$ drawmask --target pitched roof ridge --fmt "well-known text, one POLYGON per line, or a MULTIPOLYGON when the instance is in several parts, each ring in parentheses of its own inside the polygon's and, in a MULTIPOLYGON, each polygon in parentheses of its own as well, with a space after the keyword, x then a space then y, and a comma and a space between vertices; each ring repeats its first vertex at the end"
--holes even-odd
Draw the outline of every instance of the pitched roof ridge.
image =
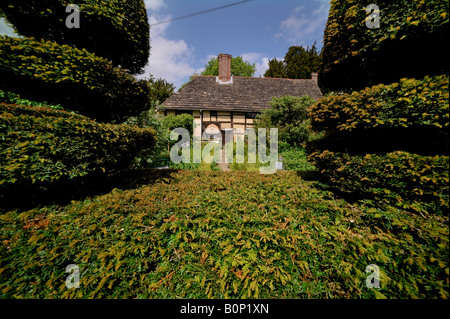
MULTIPOLYGON (((242 78, 259 79, 278 80, 287 80, 298 81, 302 81, 306 80, 310 81, 313 79, 300 79, 284 78, 266 77, 262 77, 244 76, 234 76, 232 77, 238 78, 242 78)), ((194 75, 193 78, 214 78, 218 76, 212 75, 194 75)))

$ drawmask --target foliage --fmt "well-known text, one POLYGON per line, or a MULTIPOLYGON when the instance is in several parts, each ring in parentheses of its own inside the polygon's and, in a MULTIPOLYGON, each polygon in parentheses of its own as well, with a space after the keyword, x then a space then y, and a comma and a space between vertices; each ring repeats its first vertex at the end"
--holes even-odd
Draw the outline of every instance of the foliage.
POLYGON ((175 115, 177 116, 171 115, 165 116, 162 120, 164 125, 169 132, 170 132, 176 128, 184 128, 188 130, 190 135, 192 136, 193 134, 193 126, 194 118, 192 115, 188 114, 181 114, 179 115, 175 115))
POLYGON ((387 85, 381 84, 348 94, 329 95, 325 97, 312 107, 310 112, 311 124, 314 129, 325 131, 324 138, 308 145, 312 152, 326 149, 338 152, 346 152, 354 154, 375 153, 383 153, 401 150, 425 155, 448 154, 449 150, 448 140, 449 106, 448 76, 426 77, 420 80, 403 78, 400 82, 387 85))
POLYGON ((291 46, 285 56, 284 61, 286 68, 286 74, 288 78, 295 79, 311 79, 311 73, 318 71, 321 59, 314 44, 311 48, 307 47, 306 49, 301 46, 291 46))
MULTIPOLYGON (((158 106, 142 113, 139 116, 130 118, 124 123, 130 125, 135 125, 141 128, 150 128, 155 131, 156 141, 155 145, 152 149, 143 151, 137 156, 133 162, 132 168, 146 168, 158 166, 161 161, 170 162, 169 167, 179 169, 198 169, 200 165, 192 163, 192 157, 191 160, 191 164, 182 163, 178 164, 172 163, 170 160, 169 150, 177 141, 170 140, 170 132, 177 127, 186 128, 192 137, 193 131, 193 123, 194 117, 189 114, 183 114, 175 116, 171 115, 162 117, 157 113, 163 110, 158 106)), ((192 156, 192 145, 191 143, 191 158, 192 156)), ((210 165, 206 165, 208 169, 210 165)))
POLYGON ((310 79, 313 72, 318 72, 321 59, 321 55, 318 53, 315 44, 311 48, 307 47, 306 49, 301 46, 291 46, 285 56, 283 61, 279 61, 275 58, 269 61, 269 67, 264 76, 266 77, 300 79, 310 79))
POLYGON ((150 50, 149 37, 149 25, 144 1, 140 0, 119 1, 103 0, 98 1, 80 0, 76 2, 80 9, 80 28, 67 28, 65 22, 70 13, 66 13, 66 7, 73 2, 62 0, 3 0, 0 5, 0 9, 19 32, 23 36, 54 41, 60 44, 67 44, 88 51, 112 61, 115 66, 122 66, 133 74, 142 73, 143 67, 147 64, 150 50))
POLYGON ((311 154, 311 160, 320 169, 323 176, 342 192, 349 192, 361 198, 368 198, 376 200, 379 205, 388 205, 423 214, 449 215, 449 156, 423 156, 400 151, 389 153, 385 155, 369 154, 362 156, 351 156, 345 153, 325 152, 311 154))
POLYGON ((147 80, 138 80, 121 68, 114 68, 110 62, 93 54, 65 45, 60 46, 54 42, 46 41, 36 41, 30 38, 21 39, 4 36, 0 36, 0 77, 9 79, 1 83, 2 89, 18 93, 25 98, 41 101, 45 100, 52 104, 60 104, 66 108, 102 121, 122 121, 128 117, 135 115, 150 107, 150 87, 147 80))
POLYGON ((283 159, 284 170, 307 171, 314 171, 315 167, 308 161, 308 155, 304 149, 300 147, 293 147, 287 144, 286 146, 280 145, 279 154, 283 159))
POLYGON ((423 216, 392 208, 383 210, 333 199, 330 193, 318 190, 291 171, 262 176, 258 173, 240 172, 206 172, 184 171, 162 178, 153 184, 126 191, 117 189, 106 195, 60 207, 45 207, 28 211, 4 211, 0 218, 0 290, 3 298, 222 298, 449 298, 448 217, 430 214, 423 216), (69 263, 80 266, 80 282, 78 289, 68 289, 64 283, 69 274, 64 271, 69 263), (380 289, 366 288, 366 266, 375 263, 380 269, 380 289))
POLYGON ((154 145, 154 131, 150 129, 139 129, 124 125, 99 124, 83 116, 73 114, 63 111, 40 107, 34 107, 0 104, 1 115, 0 120, 1 145, 0 150, 0 186, 1 200, 9 199, 8 196, 27 195, 52 187, 53 182, 59 187, 64 187, 64 183, 74 179, 94 173, 102 173, 127 168, 137 153, 154 145))
POLYGON ((43 107, 50 108, 54 110, 62 110, 67 111, 60 105, 51 105, 44 101, 45 102, 38 102, 32 101, 25 99, 21 99, 20 96, 14 93, 1 90, 0 91, 0 103, 11 104, 15 104, 24 106, 37 107, 43 107))
POLYGON ((332 0, 324 36, 323 61, 320 72, 319 82, 323 89, 338 90, 358 90, 375 84, 396 82, 403 77, 421 78, 427 75, 432 75, 449 73, 445 43, 448 36, 448 27, 449 17, 448 10, 449 0, 412 1, 402 0, 384 0, 376 2, 380 10, 380 27, 368 29, 365 22, 367 15, 365 8, 373 1, 365 0, 332 0))
MULTIPOLYGON (((244 61, 242 57, 238 56, 239 57, 232 57, 231 62, 231 75, 236 76, 241 76, 252 77, 256 70, 255 64, 251 64, 246 61, 244 61)), ((205 66, 205 70, 201 72, 201 75, 218 76, 219 74, 219 62, 217 57, 211 58, 205 66)))
POLYGON ((151 87, 150 96, 150 100, 155 102, 161 104, 174 93, 175 89, 174 83, 170 83, 166 80, 162 78, 157 78, 159 79, 150 78, 149 83, 151 87))
POLYGON ((275 78, 287 78, 284 62, 283 60, 278 60, 274 58, 268 61, 268 69, 264 72, 264 77, 275 78))
POLYGON ((397 127, 434 126, 440 129, 447 129, 449 124, 449 78, 447 74, 442 76, 428 77, 421 79, 411 79, 403 78, 399 82, 388 85, 382 84, 366 88, 363 90, 341 95, 330 95, 323 98, 311 108, 310 114, 312 127, 319 130, 351 131, 357 129, 366 129, 376 127, 397 127))
POLYGON ((134 126, 144 129, 153 129, 155 136, 155 143, 152 148, 143 150, 137 154, 132 163, 131 168, 133 169, 137 169, 154 167, 157 161, 163 157, 168 153, 167 148, 169 141, 169 134, 167 129, 164 124, 162 119, 158 112, 162 109, 155 102, 150 109, 141 113, 137 116, 128 118, 123 124, 134 126))
POLYGON ((310 135, 308 115, 308 109, 317 101, 308 96, 297 97, 293 96, 285 96, 281 97, 273 97, 271 102, 269 103, 271 107, 263 110, 256 120, 257 127, 264 128, 278 128, 278 132, 279 140, 287 143, 293 146, 297 145, 298 146, 307 141, 310 135))

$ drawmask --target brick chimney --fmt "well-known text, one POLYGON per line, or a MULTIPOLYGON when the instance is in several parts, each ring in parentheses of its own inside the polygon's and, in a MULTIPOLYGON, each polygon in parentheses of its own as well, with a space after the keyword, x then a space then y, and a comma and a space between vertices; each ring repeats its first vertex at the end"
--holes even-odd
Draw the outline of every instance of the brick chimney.
POLYGON ((312 73, 311 75, 311 79, 317 84, 318 84, 318 73, 312 73))
POLYGON ((218 80, 221 82, 230 82, 231 80, 231 62, 232 56, 228 54, 224 54, 222 53, 218 55, 219 65, 219 73, 218 80))

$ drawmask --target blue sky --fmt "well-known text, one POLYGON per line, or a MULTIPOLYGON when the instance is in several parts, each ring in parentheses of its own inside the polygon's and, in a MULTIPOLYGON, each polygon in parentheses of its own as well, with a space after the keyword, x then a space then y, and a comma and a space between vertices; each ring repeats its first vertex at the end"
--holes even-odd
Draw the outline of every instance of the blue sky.
MULTIPOLYGON (((150 32, 151 57, 142 77, 148 78, 150 74, 157 78, 163 78, 179 87, 184 83, 195 73, 200 73, 209 59, 221 53, 226 53, 235 56, 241 56, 251 63, 255 63, 257 70, 255 76, 261 76, 267 68, 268 60, 275 57, 282 59, 291 45, 311 46, 316 40, 318 49, 322 48, 323 34, 328 16, 329 6, 329 0, 254 0, 220 10, 162 24, 151 27, 150 32)), ((239 0, 145 0, 150 24, 164 21, 190 14, 234 3, 239 0)), ((0 34, 11 34, 11 30, 0 20, 0 34)))
MULTIPOLYGON (((186 82, 192 74, 201 72, 208 60, 220 53, 225 53, 241 57, 257 66, 256 76, 262 75, 267 68, 268 60, 275 57, 282 59, 291 45, 312 46, 316 40, 319 51, 322 47, 323 34, 328 16, 329 6, 329 0, 254 0, 239 5, 208 13, 151 27, 150 33, 151 39, 151 56, 145 75, 152 74, 157 78, 162 77, 179 87, 186 82)), ((150 24, 168 20, 189 14, 237 2, 237 0, 145 0, 150 24)))

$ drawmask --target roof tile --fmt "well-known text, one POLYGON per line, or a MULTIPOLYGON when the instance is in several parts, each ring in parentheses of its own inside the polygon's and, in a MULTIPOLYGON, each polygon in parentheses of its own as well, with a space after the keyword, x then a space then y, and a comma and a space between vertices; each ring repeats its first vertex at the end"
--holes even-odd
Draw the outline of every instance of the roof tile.
POLYGON ((257 77, 243 77, 233 76, 233 84, 217 84, 215 76, 195 76, 190 82, 162 103, 166 109, 203 110, 256 111, 269 107, 269 103, 273 97, 280 97, 286 95, 299 96, 308 95, 315 99, 319 99, 323 96, 318 86, 314 80, 308 79, 259 78, 257 77))

